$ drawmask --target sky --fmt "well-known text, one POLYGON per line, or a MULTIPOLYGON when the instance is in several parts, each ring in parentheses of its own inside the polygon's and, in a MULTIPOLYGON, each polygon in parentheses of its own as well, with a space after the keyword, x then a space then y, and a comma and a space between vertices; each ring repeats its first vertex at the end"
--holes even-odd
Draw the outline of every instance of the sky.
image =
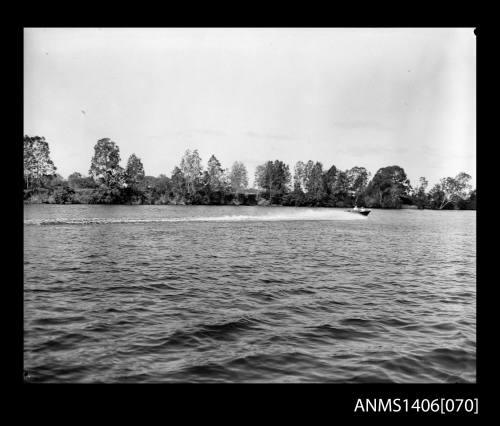
POLYGON ((141 158, 147 175, 171 174, 186 149, 198 149, 204 166, 213 153, 226 169, 235 161, 242 161, 248 169, 251 185, 256 166, 270 160, 279 159, 290 165, 291 172, 297 161, 321 161, 325 170, 332 165, 344 170, 357 166, 365 166, 372 175, 381 167, 396 165, 403 167, 412 184, 424 175, 432 186, 441 178, 465 171, 476 181, 476 42, 473 28, 69 28, 24 28, 24 134, 45 136, 58 173, 66 178, 75 171, 87 176, 96 141, 108 137, 118 144, 123 168, 132 152, 141 158))

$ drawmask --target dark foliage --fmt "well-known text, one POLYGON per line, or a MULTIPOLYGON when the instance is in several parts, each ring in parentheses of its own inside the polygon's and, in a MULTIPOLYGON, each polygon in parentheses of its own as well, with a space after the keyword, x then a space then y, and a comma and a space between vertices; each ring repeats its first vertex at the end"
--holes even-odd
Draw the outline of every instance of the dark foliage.
POLYGON ((67 180, 55 173, 55 167, 50 159, 48 143, 42 138, 25 136, 25 180, 24 201, 30 203, 81 204, 189 204, 216 205, 271 205, 319 207, 351 207, 355 205, 373 208, 403 208, 407 206, 422 209, 476 209, 476 190, 470 191, 469 175, 460 172, 455 178, 450 177, 444 178, 427 193, 427 180, 422 176, 418 185, 412 188, 403 168, 397 165, 382 167, 369 181, 369 173, 363 166, 344 171, 333 165, 324 170, 322 162, 297 162, 294 173, 293 186, 289 166, 280 160, 269 161, 257 167, 254 180, 260 190, 247 190, 246 167, 237 161, 230 172, 224 169, 215 156, 210 157, 207 171, 201 170, 201 160, 197 151, 186 151, 179 167, 175 167, 170 177, 163 174, 157 177, 145 175, 142 161, 134 154, 129 157, 126 169, 120 168, 119 146, 107 138, 99 140, 95 147, 90 169, 90 176, 84 176, 77 172, 71 174, 67 180))

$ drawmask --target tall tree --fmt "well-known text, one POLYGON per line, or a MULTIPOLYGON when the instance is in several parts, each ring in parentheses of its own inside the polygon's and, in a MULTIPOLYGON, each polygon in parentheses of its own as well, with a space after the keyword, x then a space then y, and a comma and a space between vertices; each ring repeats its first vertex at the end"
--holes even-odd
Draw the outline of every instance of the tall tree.
POLYGON ((305 164, 304 169, 304 187, 306 191, 309 191, 308 187, 311 187, 311 183, 309 182, 311 178, 312 172, 315 165, 315 163, 311 160, 310 160, 305 164))
POLYGON ((428 180, 424 177, 420 177, 418 185, 412 189, 412 196, 414 204, 420 209, 422 209, 426 207, 428 199, 428 194, 427 196, 426 191, 428 184, 428 180))
POLYGON ((116 188, 122 186, 124 181, 124 173, 123 168, 119 166, 120 159, 119 148, 117 144, 108 138, 99 139, 94 148, 94 155, 92 159, 89 174, 93 179, 109 188, 116 188))
POLYGON ((164 204, 168 202, 168 197, 172 187, 171 179, 164 174, 160 174, 153 182, 152 187, 152 193, 154 198, 164 204))
POLYGON ((244 190, 248 187, 248 177, 247 170, 245 166, 242 162, 235 161, 232 166, 229 175, 229 179, 232 190, 237 193, 244 190))
POLYGON ((44 137, 36 136, 32 137, 25 135, 23 143, 24 151, 23 166, 24 164, 24 175, 26 188, 35 188, 39 186, 45 176, 50 176, 54 175, 57 169, 50 157, 50 151, 48 143, 44 137))
POLYGON ((170 181, 171 186, 172 194, 178 201, 185 198, 188 192, 186 179, 182 171, 179 167, 175 167, 172 173, 170 181))
POLYGON ((390 166, 379 169, 368 185, 365 198, 369 206, 389 208, 400 208, 405 199, 409 196, 409 192, 411 189, 410 183, 403 168, 396 166, 390 166))
POLYGON ((305 165, 302 161, 298 161, 295 166, 294 169, 293 181, 294 191, 305 191, 306 176, 305 173, 305 165))
POLYGON ((291 180, 291 176, 288 165, 278 159, 273 162, 269 161, 264 164, 257 167, 255 175, 255 181, 258 187, 264 189, 268 194, 270 201, 280 202, 283 195, 289 191, 289 185, 291 180))
POLYGON ((263 189, 269 192, 271 188, 272 179, 273 173, 273 164, 271 160, 265 163, 256 167, 255 176, 255 185, 259 188, 263 189))
POLYGON ((442 192, 444 196, 443 196, 438 208, 442 209, 450 203, 456 203, 467 198, 472 188, 470 184, 471 176, 465 172, 461 172, 454 178, 450 177, 442 178, 439 185, 442 192))
POLYGON ((291 180, 291 175, 289 170, 289 166, 283 162, 279 160, 275 160, 272 166, 272 187, 273 191, 281 195, 289 191, 289 187, 291 180))
POLYGON ((442 209, 445 205, 446 198, 441 186, 438 182, 429 190, 428 195, 429 203, 431 208, 434 209, 442 209))
POLYGON ((180 169, 186 182, 187 191, 190 195, 194 195, 196 192, 198 187, 201 182, 201 178, 203 174, 202 162, 197 149, 192 152, 188 149, 185 153, 181 160, 180 169))
POLYGON ((366 188, 370 175, 366 168, 362 167, 355 166, 347 171, 346 174, 348 183, 348 187, 349 195, 354 198, 354 201, 357 202, 357 200, 366 188))
POLYGON ((333 165, 323 174, 323 183, 325 194, 328 198, 328 204, 333 206, 336 201, 334 195, 333 195, 339 170, 333 165))
POLYGON ((323 177, 323 170, 321 162, 317 162, 311 167, 309 167, 309 161, 306 166, 307 174, 306 188, 308 194, 316 203, 321 201, 325 195, 323 177))
POLYGON ((332 190, 333 197, 339 202, 344 202, 347 197, 348 197, 349 193, 349 181, 347 172, 339 170, 337 173, 335 181, 332 190))
POLYGON ((127 185, 136 185, 143 181, 145 177, 144 167, 141 159, 134 154, 132 154, 127 161, 127 165, 125 171, 125 177, 127 185))
POLYGON ((207 173, 208 183, 212 191, 219 191, 223 190, 224 184, 223 177, 225 172, 220 163, 218 159, 213 155, 212 155, 209 160, 207 164, 207 173))

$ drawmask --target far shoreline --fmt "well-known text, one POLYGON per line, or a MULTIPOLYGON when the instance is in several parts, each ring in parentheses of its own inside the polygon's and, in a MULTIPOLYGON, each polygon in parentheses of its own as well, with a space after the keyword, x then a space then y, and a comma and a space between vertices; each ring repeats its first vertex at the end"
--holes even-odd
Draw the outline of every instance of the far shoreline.
MULTIPOLYGON (((60 203, 38 202, 32 202, 24 200, 23 205, 53 205, 76 206, 80 205, 91 206, 128 206, 132 207, 153 206, 165 206, 188 207, 198 206, 209 207, 248 207, 271 208, 281 207, 282 208, 299 208, 308 209, 312 208, 317 209, 350 209, 355 206, 345 206, 341 207, 337 206, 295 206, 275 204, 268 205, 260 204, 184 204, 180 203, 158 204, 120 203, 60 203)), ((476 211, 476 208, 461 209, 457 208, 446 208, 442 209, 432 208, 418 208, 417 206, 409 205, 404 205, 398 208, 386 207, 370 207, 369 210, 398 210, 443 211, 476 211)), ((357 206, 361 208, 365 206, 357 206)))
POLYGON ((205 169, 197 149, 185 151, 179 166, 175 167, 170 177, 162 173, 157 177, 146 175, 141 159, 132 153, 128 159, 126 169, 120 166, 119 146, 109 138, 99 139, 95 146, 88 177, 76 171, 65 179, 56 173, 56 168, 51 159, 48 144, 44 137, 24 135, 24 202, 35 204, 163 205, 251 205, 307 207, 327 207, 352 208, 356 206, 370 208, 397 209, 444 209, 475 210, 477 193, 470 183, 472 176, 462 171, 454 177, 443 178, 427 192, 428 180, 421 175, 418 185, 412 186, 403 168, 397 165, 391 165, 380 168, 370 180, 371 173, 364 167, 357 166, 343 170, 333 165, 324 170, 321 162, 309 160, 305 163, 301 160, 295 164, 293 178, 289 165, 280 160, 268 161, 255 168, 254 187, 248 188, 248 171, 242 162, 235 161, 230 169, 224 169, 215 155, 211 156, 205 169))

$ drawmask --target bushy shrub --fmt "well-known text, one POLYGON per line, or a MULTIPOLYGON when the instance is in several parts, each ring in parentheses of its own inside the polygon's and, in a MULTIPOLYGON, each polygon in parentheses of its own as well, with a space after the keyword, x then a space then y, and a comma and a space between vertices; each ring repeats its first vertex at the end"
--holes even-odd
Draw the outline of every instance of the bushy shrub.
POLYGON ((38 188, 40 189, 29 189, 24 191, 24 201, 27 203, 33 204, 37 204, 48 203, 49 201, 49 192, 47 189, 43 188, 38 188))
POLYGON ((66 185, 66 186, 56 188, 50 196, 50 201, 56 204, 72 204, 75 192, 74 189, 66 185))
POLYGON ((89 204, 122 204, 123 198, 120 190, 115 188, 111 189, 106 188, 105 186, 101 186, 91 192, 89 199, 89 204))
POLYGON ((257 205, 257 194, 252 193, 250 194, 245 194, 245 205, 257 205))

